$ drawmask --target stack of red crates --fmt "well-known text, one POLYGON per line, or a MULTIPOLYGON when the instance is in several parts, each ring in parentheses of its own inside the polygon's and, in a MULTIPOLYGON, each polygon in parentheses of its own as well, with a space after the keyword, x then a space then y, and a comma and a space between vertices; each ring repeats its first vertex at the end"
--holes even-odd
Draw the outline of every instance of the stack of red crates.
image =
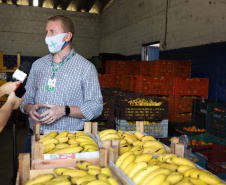
POLYGON ((106 62, 106 74, 102 77, 100 77, 100 81, 101 87, 119 88, 123 90, 127 90, 138 93, 141 93, 145 95, 156 95, 159 97, 169 101, 169 122, 191 122, 192 106, 193 99, 207 99, 208 97, 209 80, 205 78, 191 78, 191 61, 160 60, 150 61, 129 61, 115 60, 111 60, 106 62))

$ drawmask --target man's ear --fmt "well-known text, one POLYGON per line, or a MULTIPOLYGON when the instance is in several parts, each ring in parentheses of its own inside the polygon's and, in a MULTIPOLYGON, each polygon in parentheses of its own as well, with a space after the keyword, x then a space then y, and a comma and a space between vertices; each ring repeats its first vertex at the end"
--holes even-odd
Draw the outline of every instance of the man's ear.
POLYGON ((72 33, 70 32, 68 32, 66 36, 64 38, 65 41, 68 42, 70 41, 72 37, 72 33))

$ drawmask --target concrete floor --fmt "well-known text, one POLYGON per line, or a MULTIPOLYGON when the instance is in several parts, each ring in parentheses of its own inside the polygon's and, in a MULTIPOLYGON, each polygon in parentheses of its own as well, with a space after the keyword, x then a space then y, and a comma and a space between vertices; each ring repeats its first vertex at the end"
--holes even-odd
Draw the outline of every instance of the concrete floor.
MULTIPOLYGON (((0 135, 0 185, 12 185, 13 169, 13 132, 11 119, 7 124, 7 125, 4 129, 0 135)), ((17 158, 18 160, 19 153, 23 153, 23 149, 26 137, 27 137, 28 133, 29 127, 25 119, 20 119, 17 124, 16 131, 17 152, 17 158), (25 120, 25 125, 24 123, 25 120)))

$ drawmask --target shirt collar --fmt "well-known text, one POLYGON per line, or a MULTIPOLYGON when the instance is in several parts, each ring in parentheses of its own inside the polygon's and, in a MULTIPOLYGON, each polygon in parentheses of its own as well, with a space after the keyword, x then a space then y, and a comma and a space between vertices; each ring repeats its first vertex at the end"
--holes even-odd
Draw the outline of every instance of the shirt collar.
MULTIPOLYGON (((72 48, 70 52, 69 52, 64 56, 63 57, 61 62, 60 63, 64 61, 65 59, 69 57, 74 53, 75 53, 75 50, 72 48)), ((51 61, 55 62, 53 58, 54 53, 53 55, 51 52, 48 56, 48 60, 51 61)))

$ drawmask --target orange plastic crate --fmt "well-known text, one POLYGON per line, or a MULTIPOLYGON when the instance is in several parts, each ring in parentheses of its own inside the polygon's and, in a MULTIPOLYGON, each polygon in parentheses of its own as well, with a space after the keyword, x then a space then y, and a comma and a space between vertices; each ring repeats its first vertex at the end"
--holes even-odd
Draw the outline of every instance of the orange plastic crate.
POLYGON ((140 75, 154 76, 155 72, 155 62, 153 61, 140 61, 140 75))

